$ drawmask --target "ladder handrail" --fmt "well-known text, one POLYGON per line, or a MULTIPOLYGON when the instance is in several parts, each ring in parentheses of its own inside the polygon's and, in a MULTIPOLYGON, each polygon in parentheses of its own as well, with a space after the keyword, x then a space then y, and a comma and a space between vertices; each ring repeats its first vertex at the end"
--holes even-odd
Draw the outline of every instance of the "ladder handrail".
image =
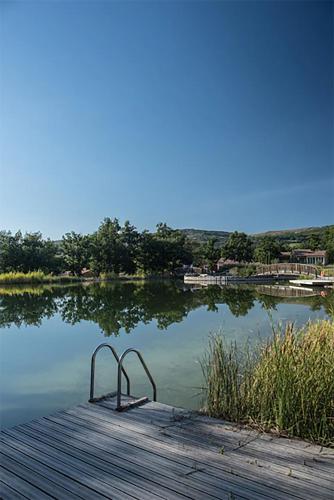
POLYGON ((156 385, 152 376, 140 352, 136 349, 132 348, 129 348, 123 352, 119 359, 118 366, 118 372, 117 395, 117 401, 116 410, 120 411, 122 409, 121 400, 121 393, 122 379, 121 375, 123 370, 123 362, 126 356, 131 352, 136 353, 149 379, 153 389, 153 401, 156 401, 157 393, 156 385))
MULTIPOLYGON (((119 368, 120 359, 117 354, 115 349, 110 344, 106 343, 102 343, 95 349, 92 355, 91 362, 91 368, 90 391, 90 397, 89 401, 91 402, 94 401, 94 395, 95 373, 95 359, 97 354, 102 348, 106 347, 110 349, 113 355, 117 362, 118 368, 119 368)), ((130 381, 128 376, 124 368, 122 366, 120 372, 123 373, 127 382, 127 394, 129 397, 130 393, 130 381)))

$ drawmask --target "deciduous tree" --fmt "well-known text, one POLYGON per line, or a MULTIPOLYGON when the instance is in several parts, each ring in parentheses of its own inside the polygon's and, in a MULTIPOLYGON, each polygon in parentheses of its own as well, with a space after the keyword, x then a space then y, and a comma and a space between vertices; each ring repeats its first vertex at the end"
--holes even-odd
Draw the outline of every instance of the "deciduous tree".
POLYGON ((253 244, 251 238, 244 233, 235 231, 236 232, 231 233, 227 241, 222 250, 222 256, 226 258, 241 262, 250 262, 253 257, 253 244))

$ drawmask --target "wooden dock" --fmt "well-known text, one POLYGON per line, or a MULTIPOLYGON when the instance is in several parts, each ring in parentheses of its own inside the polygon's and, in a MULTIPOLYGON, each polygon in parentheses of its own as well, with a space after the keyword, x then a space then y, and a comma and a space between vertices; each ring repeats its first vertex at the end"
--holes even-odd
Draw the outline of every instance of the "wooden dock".
POLYGON ((294 275, 277 275, 269 274, 267 275, 254 275, 247 277, 236 276, 228 275, 202 275, 204 276, 186 275, 184 277, 184 283, 188 284, 211 285, 215 285, 224 286, 228 285, 249 284, 271 284, 280 281, 288 281, 289 279, 294 277, 294 275))
POLYGON ((172 499, 282 499, 334 499, 334 450, 313 445, 303 441, 286 439, 241 428, 231 424, 159 403, 150 402, 145 405, 122 413, 116 412, 114 399, 108 399, 97 404, 86 403, 1 432, 1 455, 0 496, 4 499, 43 499, 47 498, 70 499, 172 499))

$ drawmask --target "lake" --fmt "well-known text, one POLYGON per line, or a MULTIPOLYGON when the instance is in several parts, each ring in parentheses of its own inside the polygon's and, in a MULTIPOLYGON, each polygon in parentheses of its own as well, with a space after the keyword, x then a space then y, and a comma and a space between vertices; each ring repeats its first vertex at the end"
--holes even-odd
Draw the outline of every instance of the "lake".
MULTIPOLYGON (((1 427, 8 427, 87 401, 89 396, 90 362, 91 353, 100 342, 110 342, 119 354, 130 346, 140 350, 157 384, 159 401, 198 410, 202 403, 201 388, 203 384, 200 361, 205 351, 210 333, 221 331, 230 340, 255 342, 271 334, 272 323, 293 321, 300 326, 309 319, 318 319, 326 317, 333 302, 333 296, 291 297, 280 287, 221 287, 215 286, 205 288, 186 286, 180 281, 122 282, 59 286, 8 286, 0 288, 1 388, 1 427)), ((112 391, 116 386, 116 366, 106 349, 98 354, 96 369, 96 393, 100 394, 112 391)), ((130 355, 125 362, 132 384, 132 394, 151 396, 151 389, 135 355, 130 355)))

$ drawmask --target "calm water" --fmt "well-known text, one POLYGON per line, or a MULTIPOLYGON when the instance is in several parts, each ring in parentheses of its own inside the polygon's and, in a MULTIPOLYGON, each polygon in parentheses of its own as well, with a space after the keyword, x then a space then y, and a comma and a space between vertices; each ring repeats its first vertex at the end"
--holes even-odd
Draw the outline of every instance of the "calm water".
MULTIPOLYGON (((141 350, 158 386, 158 401, 190 408, 198 408, 202 402, 198 390, 203 382, 199 360, 205 351, 209 333, 222 330, 228 339, 257 341, 259 337, 269 336, 271 331, 270 316, 275 321, 291 320, 301 325, 310 318, 324 318, 332 297, 307 297, 297 298, 273 297, 273 291, 263 287, 254 288, 214 287, 195 289, 175 282, 117 283, 61 286, 21 287, 0 288, 1 387, 1 426, 8 427, 88 400, 91 353, 99 343, 107 341, 113 344, 119 353, 131 346, 141 350)), ((97 359, 96 388, 99 394, 115 389, 115 367, 108 352, 102 351, 97 359)), ((132 381, 132 392, 138 396, 151 394, 144 375, 135 358, 129 357, 126 366, 132 381)))

